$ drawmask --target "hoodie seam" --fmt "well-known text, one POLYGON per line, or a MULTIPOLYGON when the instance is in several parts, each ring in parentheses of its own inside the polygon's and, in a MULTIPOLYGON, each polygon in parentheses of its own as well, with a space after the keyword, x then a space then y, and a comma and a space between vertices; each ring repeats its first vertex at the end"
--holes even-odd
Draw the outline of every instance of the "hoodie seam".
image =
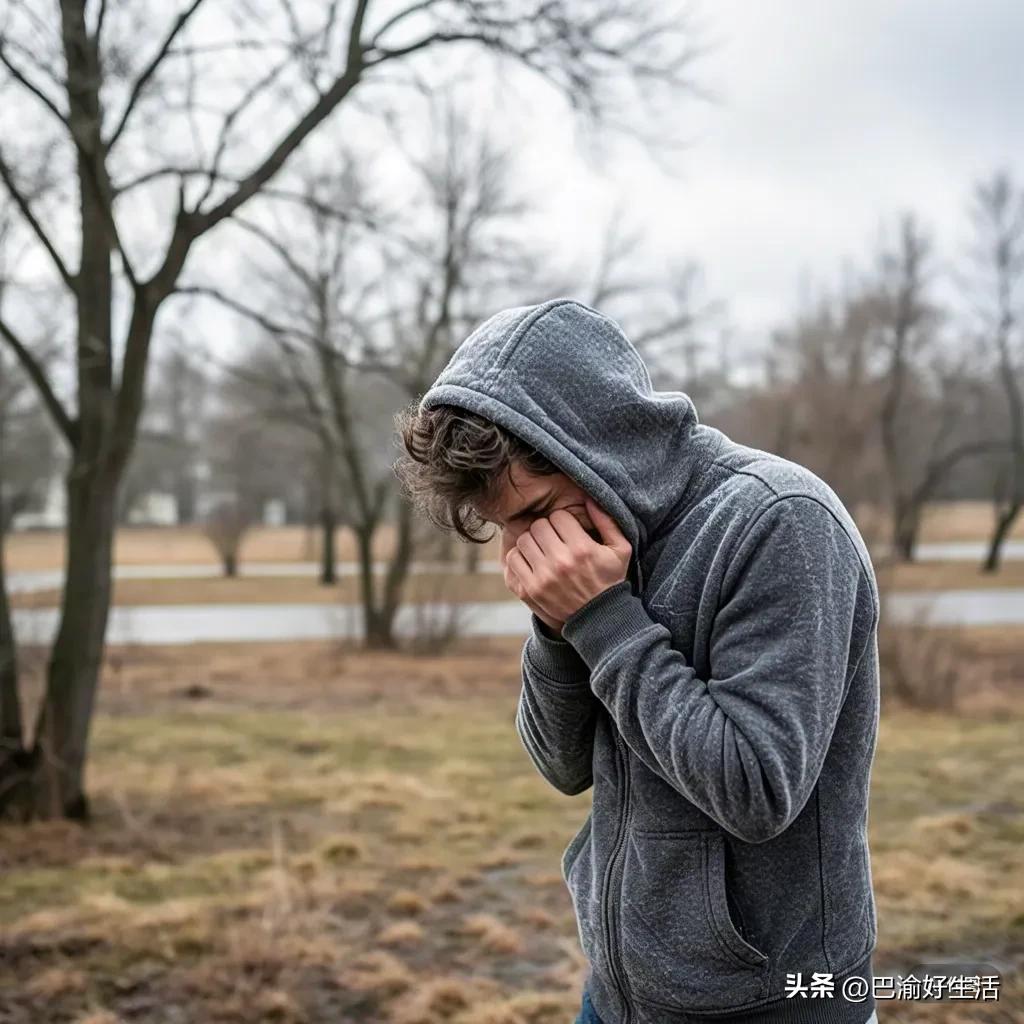
POLYGON ((819 877, 822 901, 822 952, 829 974, 835 974, 828 951, 827 935, 831 921, 832 913, 830 897, 824 871, 824 855, 821 832, 821 811, 820 780, 815 782, 815 815, 819 877))
POLYGON ((770 509, 777 501, 790 497, 805 497, 815 501, 827 510, 850 540, 862 569, 868 571, 854 541, 846 527, 827 503, 822 498, 810 491, 796 490, 781 491, 761 475, 746 468, 737 469, 729 466, 719 458, 710 465, 721 465, 735 475, 747 476, 757 480, 767 488, 773 496, 757 513, 747 525, 737 541, 735 551, 741 545, 762 515, 770 509))
POLYGON ((488 384, 497 383, 498 379, 520 343, 528 332, 549 313, 562 306, 578 304, 575 300, 567 299, 559 299, 534 310, 517 325, 504 342, 491 369, 486 375, 484 383, 488 384))
MULTIPOLYGON (((773 490, 776 495, 763 506, 745 527, 734 548, 723 576, 723 580, 731 567, 733 558, 763 516, 776 505, 790 498, 806 498, 824 508, 839 527, 849 542, 862 573, 870 578, 870 570, 864 561, 853 537, 845 525, 830 506, 817 495, 807 491, 792 491, 778 492, 773 490)), ((872 594, 872 603, 877 617, 878 609, 872 594)))
POLYGON ((729 457, 727 453, 723 458, 717 459, 711 465, 721 465, 735 475, 740 475, 750 477, 757 480, 761 483, 774 495, 778 496, 782 493, 772 484, 761 475, 747 468, 738 468, 731 466, 724 460, 729 457))

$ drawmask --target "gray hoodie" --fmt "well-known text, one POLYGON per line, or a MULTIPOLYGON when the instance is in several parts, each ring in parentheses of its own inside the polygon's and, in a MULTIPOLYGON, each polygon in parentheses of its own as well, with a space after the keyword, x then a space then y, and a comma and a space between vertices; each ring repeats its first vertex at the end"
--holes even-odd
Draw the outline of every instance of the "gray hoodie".
POLYGON ((863 1024, 875 1008, 871 960, 877 932, 867 833, 869 779, 879 721, 878 592, 869 554, 855 524, 834 491, 807 468, 737 442, 699 420, 692 401, 682 392, 656 392, 640 356, 614 321, 577 301, 559 299, 502 311, 479 326, 459 348, 420 405, 453 404, 480 413, 531 443, 614 517, 634 548, 628 578, 598 595, 569 618, 558 641, 546 633, 535 615, 524 648, 516 728, 535 767, 557 789, 572 796, 593 787, 591 814, 565 850, 561 867, 574 906, 592 1003, 605 1024, 679 1024, 700 1021, 863 1024))

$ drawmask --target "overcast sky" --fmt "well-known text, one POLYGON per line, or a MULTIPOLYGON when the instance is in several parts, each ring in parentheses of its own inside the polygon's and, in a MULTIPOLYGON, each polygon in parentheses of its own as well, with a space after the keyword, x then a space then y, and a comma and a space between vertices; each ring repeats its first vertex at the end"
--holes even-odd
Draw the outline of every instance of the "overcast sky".
POLYGON ((564 129, 566 111, 549 102, 530 111, 535 145, 526 154, 528 171, 550 198, 550 232, 570 249, 594 248, 595 230, 618 197, 626 197, 633 221, 648 225, 647 259, 694 255, 705 265, 708 291, 727 300, 740 337, 753 342, 795 307, 802 276, 825 283, 837 280, 843 258, 867 260, 880 224, 902 208, 914 208, 933 226, 943 255, 962 253, 966 230, 964 213, 973 179, 1005 165, 1024 183, 1024 4, 1019 0, 774 0, 770 3, 716 0, 698 9, 713 50, 692 67, 698 82, 721 96, 714 105, 693 100, 679 103, 680 126, 691 141, 671 177, 664 174, 635 147, 619 147, 599 173, 585 165, 564 129))
MULTIPOLYGON (((612 209, 623 204, 631 225, 644 228, 647 240, 638 258, 651 266, 696 258, 706 271, 703 297, 726 301, 737 355, 760 345, 770 330, 791 315, 808 284, 829 285, 839 280, 843 261, 868 262, 881 225, 911 207, 934 229, 939 252, 946 259, 961 257, 967 240, 966 209, 972 182, 999 167, 1009 167, 1024 185, 1024 0, 770 0, 692 0, 707 52, 690 69, 698 84, 716 95, 715 102, 681 96, 671 115, 672 130, 690 144, 673 158, 668 174, 637 143, 621 142, 608 149, 596 166, 576 149, 569 107, 536 78, 525 79, 517 101, 492 118, 489 127, 517 146, 524 194, 539 199, 546 214, 537 222, 544 241, 568 258, 594 256, 612 209)), ((456 99, 486 107, 494 93, 493 78, 463 82, 456 99)), ((205 320, 218 339, 234 335, 223 316, 204 308, 205 320)), ((202 245, 223 259, 227 243, 220 232, 202 245)), ((313 146, 330 147, 339 136, 325 131, 313 146)))

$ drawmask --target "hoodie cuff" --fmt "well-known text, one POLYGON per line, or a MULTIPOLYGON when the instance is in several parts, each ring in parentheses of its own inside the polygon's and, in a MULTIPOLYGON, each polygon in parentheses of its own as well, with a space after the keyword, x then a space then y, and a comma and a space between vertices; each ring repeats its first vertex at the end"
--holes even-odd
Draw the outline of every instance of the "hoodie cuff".
POLYGON ((650 616, 639 597, 634 594, 629 580, 623 580, 602 592, 566 619, 562 633, 592 671, 607 654, 623 643, 635 637, 641 630, 657 624, 650 616))
POLYGON ((537 671, 551 681, 568 684, 579 683, 589 686, 589 669, 574 647, 567 640, 554 638, 546 633, 543 624, 536 614, 531 612, 531 631, 527 641, 528 655, 531 663, 537 671))

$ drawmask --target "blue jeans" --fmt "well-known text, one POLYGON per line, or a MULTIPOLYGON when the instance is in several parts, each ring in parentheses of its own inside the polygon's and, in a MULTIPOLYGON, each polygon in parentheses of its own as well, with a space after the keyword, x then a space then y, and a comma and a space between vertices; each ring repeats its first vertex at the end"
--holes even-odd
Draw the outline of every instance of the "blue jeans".
MULTIPOLYGON (((582 997, 582 1001, 580 1013, 573 1024, 603 1024, 602 1020, 596 1013, 590 1000, 589 994, 584 987, 582 997)), ((864 1024, 878 1024, 877 1014, 874 1011, 864 1024)))
POLYGON ((573 1024, 603 1024, 600 1017, 596 1013, 590 1000, 589 994, 584 986, 582 997, 582 1001, 580 1013, 573 1024))

